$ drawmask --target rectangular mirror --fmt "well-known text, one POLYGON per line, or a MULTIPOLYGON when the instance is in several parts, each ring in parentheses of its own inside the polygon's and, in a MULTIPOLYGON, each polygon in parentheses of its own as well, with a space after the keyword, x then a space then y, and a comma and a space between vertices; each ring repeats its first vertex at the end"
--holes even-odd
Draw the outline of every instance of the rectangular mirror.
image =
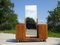
POLYGON ((36 27, 37 23, 37 5, 25 5, 25 18, 26 30, 26 37, 37 37, 37 25, 36 27))

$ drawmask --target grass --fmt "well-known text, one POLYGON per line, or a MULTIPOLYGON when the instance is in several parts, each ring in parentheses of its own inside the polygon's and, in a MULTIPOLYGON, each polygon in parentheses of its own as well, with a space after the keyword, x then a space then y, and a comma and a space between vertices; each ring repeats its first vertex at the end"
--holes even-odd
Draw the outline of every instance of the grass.
POLYGON ((4 33, 10 33, 15 34, 16 32, 16 30, 0 30, 0 34, 1 32, 4 33))
POLYGON ((60 33, 59 33, 48 31, 48 36, 51 37, 59 37, 60 39, 60 33))
MULTIPOLYGON (((48 31, 48 36, 51 37, 59 37, 60 39, 60 33, 59 33, 48 31)), ((5 33, 9 33, 16 34, 16 30, 0 30, 0 32, 5 33)))

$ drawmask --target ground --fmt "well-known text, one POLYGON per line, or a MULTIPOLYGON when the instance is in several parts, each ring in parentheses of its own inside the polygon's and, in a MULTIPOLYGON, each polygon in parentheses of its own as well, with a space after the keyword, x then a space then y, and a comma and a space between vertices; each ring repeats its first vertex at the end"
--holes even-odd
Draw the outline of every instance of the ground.
POLYGON ((20 42, 16 41, 15 37, 16 39, 15 34, 5 33, 0 33, 0 45, 60 45, 60 38, 51 37, 47 37, 49 38, 45 41, 47 42, 35 42, 37 41, 33 42, 20 42))

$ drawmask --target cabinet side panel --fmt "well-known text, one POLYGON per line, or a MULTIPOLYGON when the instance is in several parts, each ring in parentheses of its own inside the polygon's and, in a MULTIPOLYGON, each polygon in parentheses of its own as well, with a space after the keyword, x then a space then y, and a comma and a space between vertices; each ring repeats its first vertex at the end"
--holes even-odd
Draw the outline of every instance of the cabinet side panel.
POLYGON ((23 40, 25 36, 24 32, 25 34, 24 25, 25 24, 19 24, 17 25, 16 26, 16 40, 23 40))
POLYGON ((39 24, 38 27, 38 31, 39 39, 42 40, 46 40, 48 36, 48 28, 47 24, 39 24))

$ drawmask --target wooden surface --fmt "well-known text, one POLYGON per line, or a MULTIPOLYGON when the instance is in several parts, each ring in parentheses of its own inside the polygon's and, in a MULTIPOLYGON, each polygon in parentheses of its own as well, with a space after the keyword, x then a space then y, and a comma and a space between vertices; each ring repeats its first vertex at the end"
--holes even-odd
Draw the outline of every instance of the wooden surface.
POLYGON ((16 40, 24 40, 25 36, 25 25, 23 24, 18 24, 16 27, 16 40))
POLYGON ((38 30, 38 36, 40 40, 46 40, 48 36, 48 29, 47 24, 38 24, 38 28, 37 26, 38 30))
POLYGON ((37 37, 36 38, 34 37, 30 38, 32 37, 26 37, 26 29, 25 24, 17 24, 16 27, 16 40, 23 40, 21 41, 28 40, 46 40, 48 36, 48 25, 46 24, 38 24, 37 27, 37 37))

